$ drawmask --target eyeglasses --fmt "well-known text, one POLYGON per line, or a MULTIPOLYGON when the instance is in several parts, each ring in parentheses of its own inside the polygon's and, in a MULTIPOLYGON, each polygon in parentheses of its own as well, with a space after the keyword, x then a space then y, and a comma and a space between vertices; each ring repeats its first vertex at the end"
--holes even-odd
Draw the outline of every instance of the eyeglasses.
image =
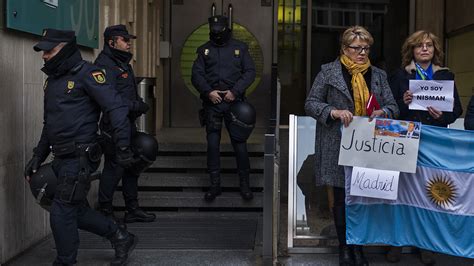
POLYGON ((415 44, 415 48, 421 49, 423 48, 430 49, 434 47, 435 46, 431 43, 420 43, 416 45, 415 44))
POLYGON ((355 46, 347 46, 347 47, 352 49, 356 52, 360 54, 363 50, 365 53, 369 53, 370 51, 370 46, 365 47, 355 46))

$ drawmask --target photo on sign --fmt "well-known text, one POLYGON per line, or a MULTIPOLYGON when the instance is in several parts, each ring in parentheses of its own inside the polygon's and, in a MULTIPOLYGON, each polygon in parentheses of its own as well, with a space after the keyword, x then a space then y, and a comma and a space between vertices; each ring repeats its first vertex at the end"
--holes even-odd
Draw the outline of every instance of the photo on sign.
POLYGON ((420 135, 421 127, 421 122, 406 121, 385 119, 376 119, 374 130, 374 136, 389 136, 391 137, 402 138, 419 139, 420 135))

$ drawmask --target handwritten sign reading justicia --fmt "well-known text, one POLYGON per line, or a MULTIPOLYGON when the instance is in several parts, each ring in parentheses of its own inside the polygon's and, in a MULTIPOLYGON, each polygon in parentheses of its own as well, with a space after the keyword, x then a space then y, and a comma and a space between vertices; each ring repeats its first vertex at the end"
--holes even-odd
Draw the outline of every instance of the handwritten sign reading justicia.
POLYGON ((386 170, 415 173, 416 169, 419 142, 419 138, 406 138, 406 134, 403 127, 397 123, 393 123, 392 127, 376 127, 376 118, 368 123, 368 118, 356 116, 348 127, 343 127, 341 141, 339 156, 339 165, 350 166, 354 166, 386 170))

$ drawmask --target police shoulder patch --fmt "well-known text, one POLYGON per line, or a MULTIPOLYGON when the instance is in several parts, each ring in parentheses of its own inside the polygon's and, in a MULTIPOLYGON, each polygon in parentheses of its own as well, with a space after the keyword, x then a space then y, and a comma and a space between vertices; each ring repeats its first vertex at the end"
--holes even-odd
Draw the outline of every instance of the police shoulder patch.
POLYGON ((105 75, 103 72, 99 71, 96 71, 92 72, 92 75, 95 81, 100 84, 105 83, 106 80, 105 75))
POLYGON ((75 84, 75 82, 73 81, 68 81, 67 86, 68 89, 71 90, 74 88, 75 84))

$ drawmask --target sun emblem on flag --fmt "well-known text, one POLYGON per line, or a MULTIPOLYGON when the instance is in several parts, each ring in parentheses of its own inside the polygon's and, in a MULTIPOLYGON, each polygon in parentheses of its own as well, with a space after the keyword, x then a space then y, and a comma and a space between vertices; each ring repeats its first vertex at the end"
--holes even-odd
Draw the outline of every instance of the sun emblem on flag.
POLYGON ((457 190, 452 180, 451 180, 446 176, 433 176, 428 182, 426 186, 426 190, 429 198, 434 203, 440 207, 447 207, 448 205, 452 205, 455 201, 457 194, 457 190))

